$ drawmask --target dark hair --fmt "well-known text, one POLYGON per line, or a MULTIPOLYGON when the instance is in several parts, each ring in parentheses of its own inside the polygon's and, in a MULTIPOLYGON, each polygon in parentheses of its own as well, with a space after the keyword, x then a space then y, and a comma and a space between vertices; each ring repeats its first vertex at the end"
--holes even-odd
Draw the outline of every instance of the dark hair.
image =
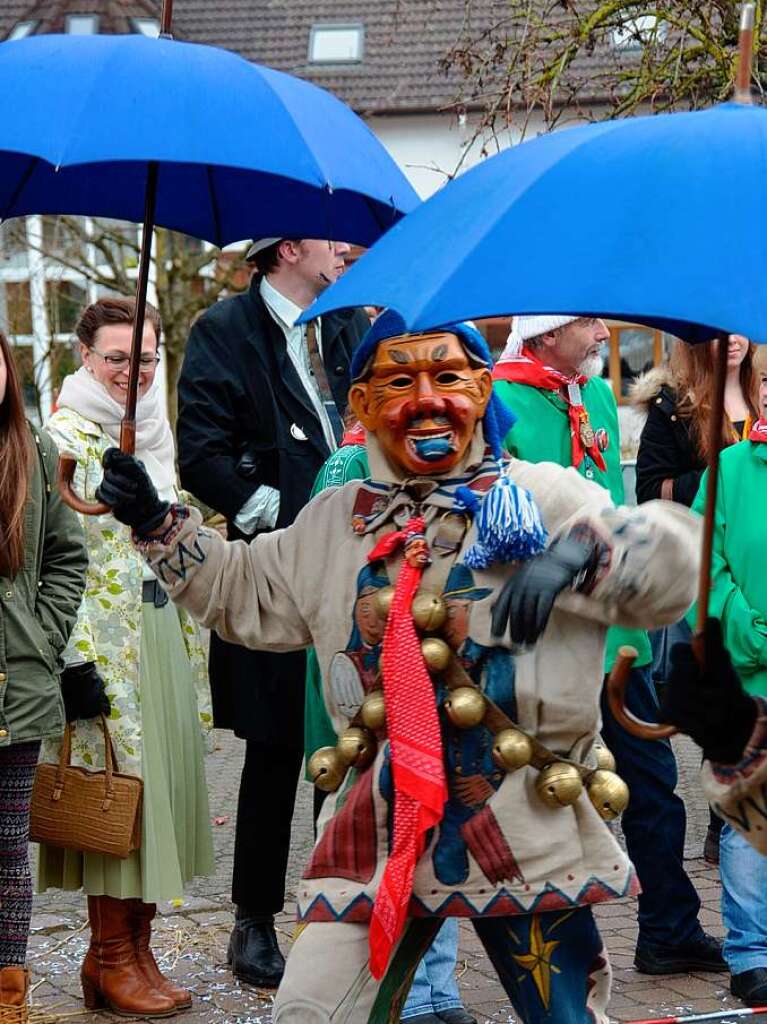
POLYGON ((31 442, 29 429, 26 420, 21 386, 9 343, 5 335, 0 330, 0 350, 6 369, 6 390, 0 409, 0 574, 12 579, 21 569, 24 562, 24 515, 31 473, 31 442))
MULTIPOLYGON (((135 320, 136 301, 132 298, 102 298, 85 308, 81 314, 75 327, 75 333, 79 341, 89 348, 93 348, 98 330, 103 326, 125 324, 132 325, 135 320)), ((154 306, 146 302, 145 321, 153 326, 158 344, 161 333, 161 319, 158 311, 154 306)))
POLYGON ((252 260, 259 274, 263 276, 277 269, 279 265, 279 246, 286 240, 298 245, 303 239, 293 239, 283 238, 257 253, 252 260))
MULTIPOLYGON (((672 349, 670 364, 677 393, 677 409, 679 416, 689 421, 693 438, 700 456, 708 461, 710 457, 709 425, 713 412, 714 368, 714 348, 712 344, 689 345, 678 340, 672 349)), ((752 419, 756 421, 759 417, 756 400, 758 382, 753 363, 756 345, 751 342, 739 368, 739 378, 742 395, 752 419)), ((719 448, 728 447, 735 442, 732 423, 725 412, 719 448)))

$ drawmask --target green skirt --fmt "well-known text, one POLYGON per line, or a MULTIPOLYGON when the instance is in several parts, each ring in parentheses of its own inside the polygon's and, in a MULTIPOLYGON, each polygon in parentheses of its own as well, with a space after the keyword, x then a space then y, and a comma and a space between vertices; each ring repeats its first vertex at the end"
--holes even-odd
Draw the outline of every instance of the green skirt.
POLYGON ((184 882, 213 872, 214 862, 208 796, 203 764, 204 750, 198 715, 195 686, 177 611, 171 603, 160 609, 146 603, 142 605, 142 628, 140 657, 143 797, 142 846, 125 859, 61 849, 41 844, 38 865, 38 892, 54 887, 73 891, 82 888, 89 895, 105 895, 121 899, 138 898, 150 904, 182 898, 184 882))

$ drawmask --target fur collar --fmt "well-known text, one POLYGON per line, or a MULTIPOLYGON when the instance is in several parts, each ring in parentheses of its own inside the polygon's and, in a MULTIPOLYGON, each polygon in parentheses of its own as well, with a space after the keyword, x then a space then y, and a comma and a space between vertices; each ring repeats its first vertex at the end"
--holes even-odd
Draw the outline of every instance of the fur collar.
POLYGON ((628 396, 630 403, 642 411, 646 413, 651 402, 659 393, 664 386, 675 390, 675 380, 668 365, 661 365, 639 376, 629 387, 628 396))

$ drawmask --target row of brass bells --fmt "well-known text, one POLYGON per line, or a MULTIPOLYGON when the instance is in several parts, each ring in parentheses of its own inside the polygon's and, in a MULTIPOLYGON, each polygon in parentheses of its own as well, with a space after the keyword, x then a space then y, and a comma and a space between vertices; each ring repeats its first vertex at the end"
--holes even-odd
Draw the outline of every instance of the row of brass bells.
POLYGON ((600 743, 594 746, 594 752, 597 764, 597 768, 606 770, 610 772, 615 772, 616 768, 616 764, 614 756, 608 748, 600 743))
POLYGON ((623 779, 613 771, 600 768, 592 774, 587 783, 587 792, 591 802, 603 820, 610 821, 618 817, 627 807, 629 800, 629 788, 623 779))
POLYGON ((375 757, 376 749, 375 738, 365 729, 353 726, 347 729, 341 734, 335 747, 327 746, 318 749, 309 759, 307 766, 308 774, 316 787, 326 792, 334 792, 340 787, 350 767, 354 767, 361 771, 368 767, 375 757))
POLYGON ((484 695, 478 690, 472 687, 464 686, 451 690, 444 704, 445 709, 451 721, 457 728, 466 729, 473 728, 481 723, 485 715, 487 705, 484 695))
POLYGON ((364 726, 371 731, 376 732, 384 727, 386 721, 384 696, 383 691, 377 690, 370 693, 364 698, 360 711, 360 715, 364 726))
POLYGON ((583 788, 580 772, 576 766, 561 762, 555 762, 543 768, 536 779, 535 786, 539 797, 546 806, 553 808, 569 806, 575 803, 582 794, 583 788))
POLYGON ((498 733, 494 738, 492 756, 495 763, 499 767, 508 772, 517 770, 530 764, 533 754, 533 746, 529 737, 519 730, 514 728, 507 728, 498 733))
MULTIPOLYGON (((415 625, 424 632, 435 632, 443 626, 447 616, 447 607, 443 598, 434 591, 424 589, 415 594, 411 606, 411 612, 415 625)), ((395 591, 393 586, 389 585, 377 591, 373 600, 376 611, 381 619, 386 620, 389 614, 395 591)))

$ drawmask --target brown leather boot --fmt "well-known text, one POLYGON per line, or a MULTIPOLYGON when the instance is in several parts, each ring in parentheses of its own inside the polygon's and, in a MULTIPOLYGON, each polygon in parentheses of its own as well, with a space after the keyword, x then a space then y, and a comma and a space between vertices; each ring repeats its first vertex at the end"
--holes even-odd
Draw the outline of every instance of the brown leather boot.
POLYGON ((138 900, 129 900, 133 914, 134 940, 137 958, 145 976, 154 989, 166 995, 173 1000, 177 1009, 182 1010, 192 1006, 192 996, 190 992, 174 984, 162 974, 156 962, 150 946, 152 922, 156 914, 156 904, 148 904, 138 900))
POLYGON ((107 1007, 115 1013, 123 1016, 167 1017, 176 1013, 176 1006, 173 1000, 148 982, 136 956, 130 901, 104 896, 88 896, 88 912, 91 931, 91 942, 81 970, 81 979, 86 1008, 92 1010, 107 1007))
POLYGON ((0 969, 0 1023, 5 1024, 28 1024, 29 1017, 28 1012, 27 998, 29 977, 26 968, 19 966, 5 966, 0 969))

